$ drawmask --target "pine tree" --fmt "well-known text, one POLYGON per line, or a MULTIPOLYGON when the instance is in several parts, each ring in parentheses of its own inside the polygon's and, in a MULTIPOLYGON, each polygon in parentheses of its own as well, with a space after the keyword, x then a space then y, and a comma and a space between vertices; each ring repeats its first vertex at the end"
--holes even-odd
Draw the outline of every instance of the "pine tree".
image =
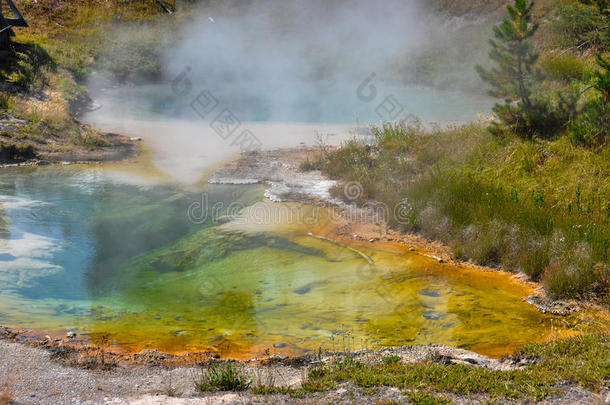
POLYGON ((493 122, 489 129, 492 133, 498 135, 509 129, 523 137, 530 138, 534 136, 552 136, 565 124, 566 120, 562 115, 572 107, 561 98, 558 106, 553 106, 546 100, 532 98, 532 87, 543 80, 540 70, 534 67, 538 58, 531 40, 538 28, 538 24, 532 21, 532 11, 534 3, 527 0, 514 0, 514 4, 507 6, 509 17, 493 29, 495 39, 490 40, 491 50, 489 56, 497 65, 488 71, 478 64, 475 68, 484 82, 488 82, 493 88, 488 92, 491 96, 505 99, 505 104, 496 104, 493 109, 500 122, 493 122))
POLYGON ((498 66, 493 68, 489 71, 477 64, 476 69, 483 80, 491 84, 494 89, 489 92, 491 96, 504 99, 508 102, 519 100, 526 109, 532 108, 531 93, 531 83, 536 77, 533 67, 539 56, 533 51, 533 46, 529 39, 534 35, 538 28, 538 24, 532 22, 532 14, 533 2, 528 4, 527 0, 515 0, 515 4, 506 6, 511 19, 505 19, 500 25, 493 27, 494 35, 497 41, 489 40, 492 49, 489 55, 492 60, 496 62, 498 66))

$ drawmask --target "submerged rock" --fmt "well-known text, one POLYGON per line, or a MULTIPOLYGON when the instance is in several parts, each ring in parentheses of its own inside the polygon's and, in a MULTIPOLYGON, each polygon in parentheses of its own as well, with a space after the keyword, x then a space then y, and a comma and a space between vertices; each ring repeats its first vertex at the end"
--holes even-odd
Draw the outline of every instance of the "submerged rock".
POLYGON ((446 318, 446 314, 439 313, 431 310, 432 311, 428 311, 424 312, 423 317, 428 320, 442 320, 446 318))

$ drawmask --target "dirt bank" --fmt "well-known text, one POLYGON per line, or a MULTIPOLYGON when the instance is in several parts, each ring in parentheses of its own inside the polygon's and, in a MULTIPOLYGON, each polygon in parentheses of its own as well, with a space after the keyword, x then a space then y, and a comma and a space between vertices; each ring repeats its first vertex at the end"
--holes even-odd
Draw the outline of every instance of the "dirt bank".
POLYGON ((29 123, 5 113, 0 115, 0 166, 27 166, 69 162, 74 163, 113 162, 124 160, 135 156, 140 152, 139 140, 112 133, 106 133, 95 130, 84 124, 76 124, 80 131, 79 138, 61 133, 54 133, 50 130, 42 136, 31 129, 29 123))

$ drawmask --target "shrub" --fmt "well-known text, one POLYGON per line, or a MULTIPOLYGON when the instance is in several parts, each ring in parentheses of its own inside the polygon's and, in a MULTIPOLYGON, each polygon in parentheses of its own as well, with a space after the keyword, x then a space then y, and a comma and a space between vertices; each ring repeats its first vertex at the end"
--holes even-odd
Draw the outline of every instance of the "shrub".
POLYGON ((610 60, 605 58, 598 54, 597 57, 597 64, 602 69, 595 72, 592 87, 596 91, 597 96, 587 102, 579 115, 570 123, 571 137, 572 141, 589 146, 595 146, 602 145, 607 141, 610 131, 610 60))
POLYGON ((571 141, 576 144, 580 144, 586 146, 598 146, 606 143, 610 132, 610 115, 604 106, 597 102, 592 102, 587 104, 582 113, 570 121, 569 126, 569 136, 571 141))
POLYGON ((560 7, 557 19, 552 22, 552 30, 559 44, 565 47, 580 47, 580 49, 592 48, 598 50, 603 49, 610 38, 607 29, 603 28, 605 24, 604 16, 594 7, 576 3, 569 5, 560 7))
POLYGON ((207 370, 203 369, 198 377, 195 381, 195 387, 201 391, 214 391, 218 390, 225 391, 238 391, 248 389, 251 383, 250 379, 245 374, 242 368, 230 362, 224 363, 213 363, 211 367, 207 370))
POLYGON ((588 59, 580 55, 575 54, 571 52, 563 53, 548 53, 541 56, 539 63, 546 77, 550 79, 567 83, 574 80, 588 81, 593 74, 594 69, 588 59))
POLYGON ((493 122, 489 128, 491 133, 498 136, 513 133, 525 139, 542 138, 551 138, 556 136, 567 127, 569 122, 576 114, 576 108, 579 95, 575 89, 570 90, 540 97, 538 100, 533 100, 529 108, 525 108, 521 103, 513 104, 496 104, 492 110, 501 120, 493 122))

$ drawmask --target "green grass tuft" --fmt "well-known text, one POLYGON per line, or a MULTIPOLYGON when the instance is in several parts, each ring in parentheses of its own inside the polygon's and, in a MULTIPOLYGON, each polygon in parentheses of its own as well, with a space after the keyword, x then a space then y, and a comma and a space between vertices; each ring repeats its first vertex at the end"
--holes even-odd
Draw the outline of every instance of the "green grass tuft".
POLYGON ((219 390, 224 391, 240 391, 248 389, 251 383, 250 379, 248 377, 244 372, 243 368, 236 365, 230 362, 224 363, 213 363, 209 369, 201 371, 199 378, 196 379, 195 384, 196 388, 200 391, 215 391, 219 390))
POLYGON ((444 397, 431 394, 426 392, 420 391, 413 391, 411 392, 406 392, 405 395, 410 402, 415 405, 448 405, 454 402, 444 397))

